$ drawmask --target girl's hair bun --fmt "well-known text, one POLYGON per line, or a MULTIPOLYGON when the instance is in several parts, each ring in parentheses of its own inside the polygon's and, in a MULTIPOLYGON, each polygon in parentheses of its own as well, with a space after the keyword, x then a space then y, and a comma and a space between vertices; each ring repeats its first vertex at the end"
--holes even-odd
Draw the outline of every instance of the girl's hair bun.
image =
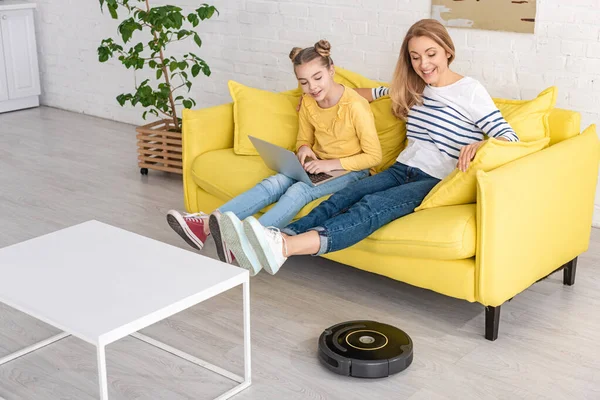
POLYGON ((326 40, 321 39, 316 43, 315 43, 314 47, 318 54, 322 56, 323 57, 329 57, 331 53, 331 44, 326 40))
POLYGON ((289 56, 290 60, 294 61, 294 60, 298 54, 302 51, 302 48, 298 47, 295 47, 290 51, 289 56))

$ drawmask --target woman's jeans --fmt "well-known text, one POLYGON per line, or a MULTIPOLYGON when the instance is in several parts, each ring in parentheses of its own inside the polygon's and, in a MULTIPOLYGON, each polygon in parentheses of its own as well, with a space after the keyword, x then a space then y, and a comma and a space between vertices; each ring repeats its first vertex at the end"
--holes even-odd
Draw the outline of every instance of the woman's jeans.
POLYGON ((259 222, 264 226, 271 226, 279 228, 286 226, 305 205, 316 199, 336 192, 355 182, 368 176, 369 170, 351 172, 316 186, 310 186, 302 182, 297 181, 282 174, 277 174, 265 179, 251 189, 236 197, 219 208, 221 212, 233 212, 238 218, 242 220, 256 213, 271 204, 277 203, 259 218, 259 222))
POLYGON ((440 180, 425 173, 419 169, 396 162, 392 167, 378 174, 359 181, 334 194, 304 217, 281 230, 288 235, 295 235, 312 230, 318 231, 321 241, 320 250, 316 255, 337 251, 354 245, 374 232, 379 228, 396 219, 413 212, 415 208, 419 206, 424 198, 440 180))

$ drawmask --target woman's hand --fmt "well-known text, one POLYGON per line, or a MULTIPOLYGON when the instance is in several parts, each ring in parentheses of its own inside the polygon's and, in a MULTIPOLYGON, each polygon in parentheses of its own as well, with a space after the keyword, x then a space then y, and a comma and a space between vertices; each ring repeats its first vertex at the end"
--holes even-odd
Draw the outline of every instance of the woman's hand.
POLYGON ((315 160, 306 162, 304 165, 305 170, 309 173, 312 174, 324 173, 339 169, 343 169, 339 160, 335 159, 333 160, 315 160))
POLYGON ((457 168, 463 172, 467 170, 471 162, 475 156, 480 147, 486 142, 481 140, 480 142, 476 142, 468 145, 461 148, 459 158, 457 165, 457 168))
POLYGON ((315 160, 319 159, 318 158, 312 149, 307 145, 302 145, 304 146, 301 146, 297 153, 297 157, 302 165, 303 165, 304 167, 306 158, 311 158, 315 160))

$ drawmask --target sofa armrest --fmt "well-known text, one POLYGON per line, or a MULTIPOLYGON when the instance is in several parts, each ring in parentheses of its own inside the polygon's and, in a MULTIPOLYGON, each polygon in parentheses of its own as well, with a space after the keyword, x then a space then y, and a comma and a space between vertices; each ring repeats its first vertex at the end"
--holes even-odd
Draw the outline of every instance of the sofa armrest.
POLYGON ((477 225, 476 282, 475 294, 477 301, 487 306, 498 306, 564 264, 587 250, 590 237, 600 150, 599 140, 594 131, 590 131, 559 143, 546 149, 515 161, 489 172, 478 171, 477 225))
POLYGON ((192 168, 194 160, 200 155, 207 152, 215 150, 233 148, 234 131, 233 114, 233 103, 229 103, 213 107, 197 110, 184 109, 182 117, 182 141, 183 183, 185 208, 190 212, 197 212, 196 185, 192 178, 192 168))

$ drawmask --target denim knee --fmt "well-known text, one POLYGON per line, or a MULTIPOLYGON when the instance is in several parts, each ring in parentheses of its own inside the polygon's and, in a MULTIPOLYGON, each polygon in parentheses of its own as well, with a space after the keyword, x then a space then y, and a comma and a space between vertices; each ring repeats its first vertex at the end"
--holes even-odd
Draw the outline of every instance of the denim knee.
POLYGON ((262 187, 266 191, 269 196, 277 196, 277 199, 274 199, 275 202, 289 186, 291 179, 286 176, 282 174, 276 174, 262 180, 258 185, 262 187))
POLYGON ((303 202, 306 206, 310 201, 314 200, 310 194, 310 187, 306 184, 302 182, 296 182, 285 192, 284 196, 289 197, 294 201, 303 202))

